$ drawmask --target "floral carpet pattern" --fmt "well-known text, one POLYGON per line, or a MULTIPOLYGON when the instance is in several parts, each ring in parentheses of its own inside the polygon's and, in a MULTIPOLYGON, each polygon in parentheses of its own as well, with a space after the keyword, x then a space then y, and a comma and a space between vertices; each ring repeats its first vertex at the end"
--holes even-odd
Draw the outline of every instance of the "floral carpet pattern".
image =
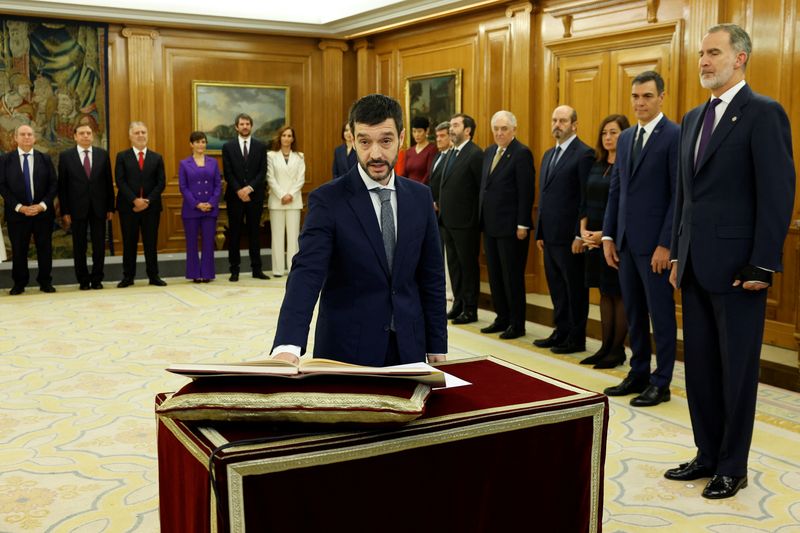
MULTIPOLYGON (((158 532, 158 482, 153 395, 178 389, 186 380, 162 370, 173 362, 229 362, 260 358, 271 345, 285 278, 265 282, 245 279, 235 285, 221 279, 213 283, 198 285, 174 278, 166 288, 150 287, 139 282, 132 288, 81 292, 74 286, 60 287, 54 296, 31 291, 16 297, 0 295, 0 421, 0 532, 158 532)), ((664 470, 692 457, 694 451, 683 382, 683 364, 677 363, 671 402, 650 409, 632 409, 625 398, 611 398, 603 521, 605 532, 800 532, 800 394, 761 385, 757 421, 750 461, 749 486, 731 500, 711 501, 699 497, 704 483, 675 483, 661 477, 664 470)), ((546 328, 529 322, 527 337, 508 342, 478 332, 493 316, 481 311, 481 323, 450 328, 450 357, 490 354, 589 389, 600 390, 621 380, 627 370, 596 371, 576 364, 583 355, 557 356, 531 346, 530 340, 550 333, 546 328)))

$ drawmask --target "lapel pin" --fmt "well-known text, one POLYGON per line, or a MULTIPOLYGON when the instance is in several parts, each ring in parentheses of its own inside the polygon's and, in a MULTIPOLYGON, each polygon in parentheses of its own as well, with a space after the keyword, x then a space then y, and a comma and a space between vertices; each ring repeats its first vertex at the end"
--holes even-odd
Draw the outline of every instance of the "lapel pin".
POLYGON ((738 118, 737 116, 733 116, 731 119, 732 122, 736 122, 738 118))

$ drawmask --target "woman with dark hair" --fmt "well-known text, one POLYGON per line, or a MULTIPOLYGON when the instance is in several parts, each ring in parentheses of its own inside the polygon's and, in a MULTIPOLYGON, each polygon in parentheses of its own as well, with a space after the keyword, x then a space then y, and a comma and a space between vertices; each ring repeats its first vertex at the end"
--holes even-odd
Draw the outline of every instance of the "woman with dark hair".
POLYGON ((618 273, 606 263, 601 242, 603 222, 608 196, 611 174, 616 157, 617 138, 622 131, 630 126, 628 120, 624 115, 612 114, 605 118, 601 123, 595 149, 596 161, 583 185, 581 210, 580 231, 584 246, 587 250, 585 263, 587 287, 599 287, 601 297, 600 303, 602 334, 602 346, 598 352, 582 360, 580 364, 593 364, 595 368, 612 368, 624 363, 626 357, 624 349, 624 340, 627 333, 627 322, 621 295, 618 273))
POLYGON ((189 139, 193 155, 179 162, 179 189, 183 197, 182 216, 186 240, 186 279, 192 279, 195 283, 212 281, 215 277, 214 250, 219 201, 221 193, 221 177, 216 159, 205 155, 207 140, 205 133, 199 131, 191 132, 189 139), (198 233, 202 239, 201 251, 203 256, 198 257, 198 233))
POLYGON ((288 125, 279 129, 272 143, 271 149, 268 153, 267 180, 269 188, 268 205, 270 216, 272 260, 273 275, 278 278, 291 268, 292 259, 298 250, 301 211, 303 206, 301 190, 305 182, 305 165, 303 153, 295 151, 297 142, 294 129, 288 125))
POLYGON ((354 140, 348 123, 345 123, 342 128, 341 136, 344 142, 335 148, 332 173, 332 178, 336 178, 348 172, 357 162, 356 152, 354 149, 354 140))
POLYGON ((416 142, 405 151, 404 169, 404 173, 398 170, 401 174, 410 179, 426 184, 428 183, 432 163, 437 151, 434 145, 428 141, 427 136, 430 123, 427 118, 417 116, 411 122, 411 129, 413 140, 416 142))

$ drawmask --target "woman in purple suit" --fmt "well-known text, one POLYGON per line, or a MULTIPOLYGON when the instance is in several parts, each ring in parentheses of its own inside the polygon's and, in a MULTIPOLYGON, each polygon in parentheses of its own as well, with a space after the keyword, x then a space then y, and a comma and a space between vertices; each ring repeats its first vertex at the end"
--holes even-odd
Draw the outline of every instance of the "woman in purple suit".
POLYGON ((183 196, 182 217, 185 230, 187 255, 186 264, 186 279, 192 279, 195 283, 208 282, 215 278, 214 247, 219 200, 221 193, 221 177, 216 159, 205 155, 208 140, 203 132, 195 131, 190 134, 191 156, 181 161, 179 165, 179 188, 183 196), (198 232, 202 237, 202 260, 198 256, 198 232))

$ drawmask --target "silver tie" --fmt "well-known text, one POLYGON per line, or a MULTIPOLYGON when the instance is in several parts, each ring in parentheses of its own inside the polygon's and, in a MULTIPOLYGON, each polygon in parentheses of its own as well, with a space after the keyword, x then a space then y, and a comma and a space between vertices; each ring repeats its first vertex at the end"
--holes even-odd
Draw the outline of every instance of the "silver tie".
POLYGON ((396 241, 395 227, 393 210, 390 199, 392 190, 384 188, 375 188, 370 190, 378 193, 381 203, 381 212, 380 216, 383 241, 386 256, 390 272, 392 271, 393 259, 396 241))

